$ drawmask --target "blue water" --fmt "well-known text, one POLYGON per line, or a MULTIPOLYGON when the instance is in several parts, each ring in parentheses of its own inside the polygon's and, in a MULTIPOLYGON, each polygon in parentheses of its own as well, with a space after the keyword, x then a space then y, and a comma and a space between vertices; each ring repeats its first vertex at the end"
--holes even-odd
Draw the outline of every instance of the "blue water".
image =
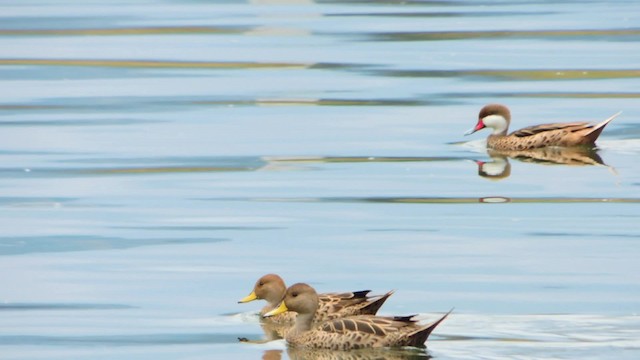
MULTIPOLYGON (((3 359, 98 359, 323 358, 317 354, 294 353, 281 341, 254 344, 238 343, 238 336, 257 340, 265 337, 254 314, 263 304, 237 304, 263 273, 276 272, 289 283, 304 281, 324 292, 369 289, 376 293, 397 290, 380 312, 389 315, 421 314, 428 321, 456 308, 428 340, 428 350, 384 353, 385 358, 470 358, 636 359, 640 354, 640 207, 640 124, 639 120, 640 6, 636 2, 418 1, 151 1, 5 1, 0 4, 0 290, 0 354, 3 359), (553 159, 492 158, 485 150, 483 131, 465 138, 461 135, 477 121, 478 110, 488 102, 503 102, 511 108, 514 128, 554 121, 600 121, 619 111, 624 112, 604 129, 596 153, 568 163, 566 152, 553 159)), ((340 359, 354 354, 322 354, 340 359)))

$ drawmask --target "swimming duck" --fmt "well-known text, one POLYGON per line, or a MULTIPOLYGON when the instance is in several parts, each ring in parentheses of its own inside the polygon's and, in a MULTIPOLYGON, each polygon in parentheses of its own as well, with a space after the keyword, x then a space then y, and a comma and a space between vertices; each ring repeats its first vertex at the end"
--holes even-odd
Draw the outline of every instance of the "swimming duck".
POLYGON ((397 347, 409 346, 416 347, 422 347, 430 334, 448 315, 448 313, 433 323, 425 326, 419 325, 413 316, 399 317, 385 317, 370 315, 361 315, 329 320, 313 327, 313 319, 319 307, 320 300, 318 295, 312 287, 303 283, 298 283, 288 288, 283 300, 277 308, 266 313, 266 317, 274 316, 288 311, 298 312, 294 327, 286 335, 287 342, 296 347, 338 350, 347 350, 364 348, 397 347))
MULTIPOLYGON (((369 314, 374 316, 384 303, 393 293, 393 290, 383 295, 368 296, 370 290, 361 291, 340 293, 325 293, 319 295, 320 304, 318 309, 314 316, 313 321, 317 323, 327 320, 348 316, 369 314)), ((268 304, 260 311, 260 315, 264 315, 278 306, 284 297, 287 289, 282 278, 275 274, 267 274, 258 279, 252 292, 247 296, 239 301, 239 303, 244 303, 256 300, 266 300, 268 304)), ((285 324, 293 324, 297 315, 293 311, 276 316, 272 316, 267 320, 274 323, 285 324)))
POLYGON ((575 146, 594 146, 596 140, 606 125, 621 113, 620 112, 597 124, 585 122, 559 123, 552 123, 527 127, 513 132, 507 135, 508 128, 511 120, 510 110, 504 105, 498 104, 490 104, 483 107, 479 114, 479 119, 475 127, 466 132, 465 136, 487 127, 494 131, 487 137, 487 147, 496 150, 524 150, 552 146, 568 147, 575 146))

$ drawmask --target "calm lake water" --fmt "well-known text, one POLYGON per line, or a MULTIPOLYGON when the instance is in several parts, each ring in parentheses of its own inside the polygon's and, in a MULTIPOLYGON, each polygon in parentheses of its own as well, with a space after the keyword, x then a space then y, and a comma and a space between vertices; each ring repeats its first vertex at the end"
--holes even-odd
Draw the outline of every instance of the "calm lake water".
POLYGON ((328 356, 458 359, 640 359, 640 4, 636 1, 294 1, 126 1, 16 0, 0 2, 0 352, 2 359, 307 359, 328 356), (305 281, 324 292, 371 289, 376 293, 397 290, 380 312, 389 315, 420 314, 428 321, 455 307, 453 314, 434 332, 425 351, 347 354, 301 354, 288 351, 283 341, 254 344, 238 343, 237 337, 264 338, 255 313, 263 304, 236 304, 250 291, 256 279, 267 272, 278 272, 290 283, 305 281), (489 156, 484 149, 485 131, 465 138, 461 135, 476 122, 479 108, 492 101, 510 105, 514 128, 554 121, 599 121, 623 111, 602 133, 597 153, 546 153, 536 158, 489 156))

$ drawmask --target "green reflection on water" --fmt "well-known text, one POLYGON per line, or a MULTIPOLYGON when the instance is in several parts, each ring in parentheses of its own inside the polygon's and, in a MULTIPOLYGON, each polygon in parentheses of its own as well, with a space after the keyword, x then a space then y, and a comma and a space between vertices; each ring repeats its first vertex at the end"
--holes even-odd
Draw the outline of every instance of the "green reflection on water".
POLYGON ((234 26, 230 27, 190 26, 184 26, 182 27, 151 27, 129 28, 114 28, 60 29, 0 29, 0 36, 111 36, 134 35, 162 35, 191 34, 236 34, 245 32, 251 29, 234 26))
POLYGON ((212 243, 216 242, 229 241, 228 239, 214 238, 147 238, 141 239, 131 238, 111 237, 88 235, 54 235, 50 236, 26 236, 0 237, 0 256, 5 255, 12 255, 36 253, 62 252, 75 251, 89 251, 119 249, 124 249, 152 245, 175 244, 212 243))
POLYGON ((604 38, 607 40, 614 40, 619 39, 634 40, 640 36, 640 29, 604 29, 600 30, 586 29, 584 30, 538 30, 480 31, 476 30, 472 31, 401 32, 377 33, 367 35, 377 41, 431 41, 454 40, 479 39, 525 38, 587 38, 591 39, 596 38, 604 38))
POLYGON ((229 199, 225 198, 209 199, 202 200, 230 200, 264 202, 315 202, 338 203, 392 203, 415 204, 463 204, 486 203, 640 203, 640 198, 598 198, 576 197, 513 197, 492 196, 488 197, 387 197, 334 197, 286 198, 237 198, 229 199))
POLYGON ((565 80, 598 79, 636 78, 640 77, 640 69, 634 69, 621 70, 599 69, 535 69, 507 70, 485 70, 481 69, 475 70, 394 70, 379 69, 375 70, 366 70, 370 73, 393 77, 428 78, 452 78, 469 77, 517 80, 565 80))

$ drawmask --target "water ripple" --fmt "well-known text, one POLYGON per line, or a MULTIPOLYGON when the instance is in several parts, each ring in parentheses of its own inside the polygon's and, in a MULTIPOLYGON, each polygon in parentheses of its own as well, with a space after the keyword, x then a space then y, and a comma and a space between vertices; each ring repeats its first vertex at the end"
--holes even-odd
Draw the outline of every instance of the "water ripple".
POLYGON ((145 334, 123 335, 65 336, 11 335, 0 336, 0 345, 61 346, 102 346, 107 345, 111 346, 154 345, 158 346, 196 344, 214 344, 237 343, 239 338, 246 334, 229 334, 201 333, 199 334, 145 334))

